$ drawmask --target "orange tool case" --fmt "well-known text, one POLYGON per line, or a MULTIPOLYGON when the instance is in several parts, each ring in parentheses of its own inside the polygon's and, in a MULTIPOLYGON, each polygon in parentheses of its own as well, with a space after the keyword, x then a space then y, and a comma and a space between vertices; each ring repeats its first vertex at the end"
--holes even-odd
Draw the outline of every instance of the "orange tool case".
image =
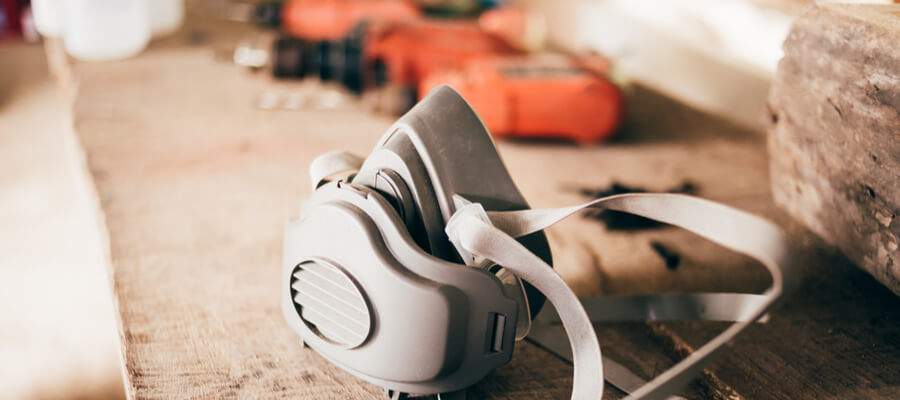
POLYGON ((599 69, 596 62, 560 56, 494 56, 470 60, 461 69, 436 71, 423 79, 417 92, 424 94, 441 84, 448 84, 457 90, 476 110, 491 133, 498 137, 559 137, 581 142, 594 142, 604 140, 611 136, 622 122, 625 108, 623 96, 617 86, 606 79, 602 65, 599 69))

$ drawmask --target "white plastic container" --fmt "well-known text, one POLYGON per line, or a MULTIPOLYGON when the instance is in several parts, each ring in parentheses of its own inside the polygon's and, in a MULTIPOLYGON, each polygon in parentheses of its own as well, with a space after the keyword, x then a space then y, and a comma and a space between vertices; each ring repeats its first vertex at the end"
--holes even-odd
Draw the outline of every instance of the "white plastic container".
POLYGON ((164 36, 175 32, 182 24, 184 20, 184 0, 147 0, 149 8, 150 24, 152 36, 153 38, 164 36))
POLYGON ((148 1, 158 0, 63 0, 64 8, 64 43, 67 52, 75 58, 96 61, 120 59, 135 55, 145 48, 151 37, 150 20, 148 10, 148 1))
POLYGON ((40 34, 46 37, 60 37, 63 33, 63 7, 62 0, 32 0, 31 3, 35 27, 40 34))

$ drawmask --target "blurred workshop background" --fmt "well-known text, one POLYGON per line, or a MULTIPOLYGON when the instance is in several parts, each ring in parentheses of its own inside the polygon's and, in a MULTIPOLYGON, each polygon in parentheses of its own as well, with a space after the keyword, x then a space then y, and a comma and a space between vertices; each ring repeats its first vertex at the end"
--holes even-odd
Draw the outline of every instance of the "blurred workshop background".
POLYGON ((210 47, 210 55, 223 63, 239 63, 244 73, 303 80, 304 84, 291 93, 278 90, 247 94, 252 107, 279 109, 360 107, 388 115, 401 114, 432 87, 450 82, 468 98, 495 136, 554 136, 585 145, 600 145, 622 126, 629 82, 638 82, 697 108, 757 130, 762 127, 766 94, 793 18, 812 1, 802 0, 287 0, 283 2, 147 0, 0 0, 0 293, 0 399, 111 399, 124 397, 102 217, 65 109, 75 85, 45 46, 60 46, 77 62, 102 62, 136 56, 190 28, 183 40, 210 47), (505 119, 505 107, 561 108, 570 113, 523 120, 505 119), (522 92, 520 104, 506 104, 492 96, 503 85, 522 92), (233 36, 210 37, 203 24, 234 24, 233 36), (577 88, 563 88, 552 79, 561 74, 585 74, 577 88), (517 87, 506 78, 516 74, 534 74, 542 85, 517 87), (584 87, 594 88, 591 97, 584 97, 584 87), (576 102, 566 90, 582 93, 576 102), (184 28, 184 21, 203 21, 184 28))

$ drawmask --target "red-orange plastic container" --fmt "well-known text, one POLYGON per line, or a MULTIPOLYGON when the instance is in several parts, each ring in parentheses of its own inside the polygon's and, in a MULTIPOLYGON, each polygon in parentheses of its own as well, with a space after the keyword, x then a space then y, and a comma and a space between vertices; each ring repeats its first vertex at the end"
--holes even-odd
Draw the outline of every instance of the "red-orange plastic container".
POLYGON ((622 122, 625 108, 624 100, 619 88, 605 78, 598 63, 564 57, 511 56, 495 56, 469 60, 461 69, 436 71, 423 79, 419 87, 419 94, 427 94, 433 88, 441 84, 448 84, 457 90, 476 110, 491 133, 498 137, 558 137, 585 143, 605 140, 613 134, 622 122))

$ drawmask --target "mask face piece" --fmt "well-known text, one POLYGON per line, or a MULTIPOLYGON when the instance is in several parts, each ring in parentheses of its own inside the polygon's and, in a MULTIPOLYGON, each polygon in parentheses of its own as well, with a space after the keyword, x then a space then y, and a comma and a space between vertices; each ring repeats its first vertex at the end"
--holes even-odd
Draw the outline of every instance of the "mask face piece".
MULTIPOLYGON (((458 94, 447 86, 436 90, 391 127, 362 165, 352 182, 372 188, 387 198, 403 217, 407 228, 423 249, 431 255, 449 261, 473 265, 469 260, 463 260, 448 240, 444 227, 459 206, 458 196, 480 203, 486 210, 497 211, 520 210, 530 208, 512 180, 480 118, 458 94)), ((530 285, 516 280, 508 290, 520 296, 523 290, 527 301, 520 302, 522 312, 534 318, 543 306, 544 296, 530 285)), ((552 264, 549 246, 542 231, 518 239, 524 246, 548 263, 552 264)), ((522 338, 527 334, 530 318, 519 320, 517 337, 522 338)))
POLYGON ((517 303, 505 295, 498 281, 487 271, 466 267, 430 256, 419 248, 388 201, 372 189, 340 182, 324 185, 304 204, 304 216, 286 227, 284 278, 290 286, 284 297, 284 315, 306 344, 337 365, 366 380, 391 389, 417 393, 447 392, 461 389, 476 382, 493 369, 508 362, 512 354, 515 330, 501 322, 517 319, 517 303))
MULTIPOLYGON (((349 373, 384 388, 393 399, 407 393, 457 395, 512 358, 515 341, 526 336, 547 295, 569 337, 575 372, 573 399, 601 398, 603 390, 603 360, 591 320, 679 318, 700 318, 739 321, 682 361, 644 386, 623 388, 633 398, 662 399, 693 377, 727 341, 764 315, 786 290, 796 285, 786 240, 776 226, 757 217, 711 202, 683 195, 649 194, 619 195, 568 208, 531 210, 516 188, 480 119, 464 100, 450 88, 443 85, 430 94, 392 126, 365 160, 339 151, 318 157, 309 168, 314 191, 303 205, 300 217, 285 224, 282 307, 285 319, 306 345, 349 373), (610 209, 642 216, 684 228, 721 245, 759 260, 772 273, 773 286, 763 294, 709 294, 651 295, 594 299, 591 314, 551 267, 550 250, 542 229, 587 207, 610 209), (351 172, 347 179, 326 182, 331 175, 351 172)), ((615 383, 616 367, 607 376, 615 383)))
MULTIPOLYGON (((444 88, 430 95, 392 126, 350 180, 320 184, 304 204, 300 219, 288 222, 285 233, 283 280, 288 283, 283 302, 284 316, 308 346, 359 377, 392 390, 416 393, 450 392, 466 388, 511 359, 514 342, 527 334, 531 319, 545 302, 542 293, 491 263, 464 262, 443 230, 459 204, 458 194, 482 204, 489 211, 523 210, 529 207, 511 179, 481 121, 464 100, 450 88, 444 88)), ((548 263, 552 262, 545 234, 538 232, 519 238, 519 242, 548 263)), ((320 164, 347 165, 340 160, 324 160, 320 164)), ((326 167, 324 174, 335 172, 326 167)))

